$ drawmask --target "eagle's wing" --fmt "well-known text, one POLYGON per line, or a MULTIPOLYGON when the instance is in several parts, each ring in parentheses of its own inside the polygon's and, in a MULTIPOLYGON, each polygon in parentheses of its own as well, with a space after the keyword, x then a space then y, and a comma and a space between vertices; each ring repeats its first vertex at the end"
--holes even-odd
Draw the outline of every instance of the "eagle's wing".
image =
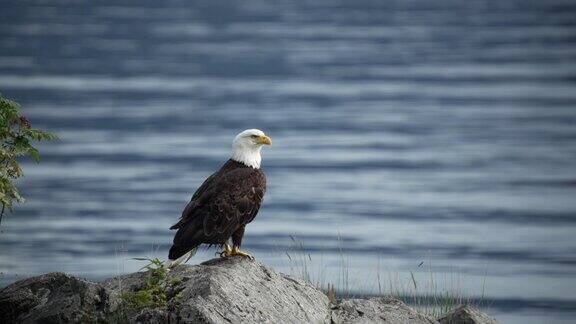
POLYGON ((190 202, 186 206, 182 213, 180 221, 169 228, 172 229, 176 229, 180 227, 194 216, 194 211, 197 207, 201 205, 201 202, 206 200, 212 193, 212 189, 218 182, 214 180, 219 172, 215 172, 205 180, 202 184, 196 191, 193 195, 190 202))
POLYGON ((238 168, 222 174, 213 175, 201 186, 183 212, 182 219, 171 228, 179 228, 174 239, 174 244, 182 246, 196 245, 201 243, 222 244, 239 227, 248 223, 254 219, 260 207, 266 188, 266 182, 265 177, 261 171, 250 168, 238 168))

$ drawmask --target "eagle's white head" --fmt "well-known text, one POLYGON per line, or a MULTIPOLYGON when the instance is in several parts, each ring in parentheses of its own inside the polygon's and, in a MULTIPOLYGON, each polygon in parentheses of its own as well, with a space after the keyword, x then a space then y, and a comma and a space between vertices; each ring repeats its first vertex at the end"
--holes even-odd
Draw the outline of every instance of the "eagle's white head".
POLYGON ((261 149, 263 145, 272 145, 271 139, 263 131, 256 129, 248 129, 238 134, 233 141, 233 151, 231 159, 242 163, 256 169, 260 168, 261 160, 261 149))

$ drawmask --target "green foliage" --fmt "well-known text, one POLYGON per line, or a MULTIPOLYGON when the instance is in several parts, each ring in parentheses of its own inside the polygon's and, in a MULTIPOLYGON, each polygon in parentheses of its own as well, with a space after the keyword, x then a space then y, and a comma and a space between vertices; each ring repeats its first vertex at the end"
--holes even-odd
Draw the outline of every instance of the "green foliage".
POLYGON ((14 202, 22 202, 24 201, 13 181, 23 176, 23 171, 19 163, 22 158, 28 156, 38 164, 40 158, 38 150, 31 143, 35 141, 43 141, 56 139, 55 135, 44 131, 32 128, 28 119, 20 114, 20 107, 16 102, 3 98, 0 94, 0 203, 2 206, 2 211, 0 214, 0 221, 5 208, 11 209, 14 202))
POLYGON ((154 259, 149 259, 135 258, 138 260, 144 260, 150 262, 140 270, 147 270, 146 279, 146 283, 144 288, 135 292, 127 292, 122 294, 121 297, 127 307, 137 311, 148 308, 156 308, 165 309, 167 305, 168 299, 166 288, 166 283, 167 271, 164 267, 162 261, 156 258, 154 259))

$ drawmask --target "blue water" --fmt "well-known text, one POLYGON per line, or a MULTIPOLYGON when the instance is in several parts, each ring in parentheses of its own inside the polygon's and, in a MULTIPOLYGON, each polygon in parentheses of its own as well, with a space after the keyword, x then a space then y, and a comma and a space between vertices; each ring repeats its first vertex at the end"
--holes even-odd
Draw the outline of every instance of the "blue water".
MULTIPOLYGON (((262 210, 245 234, 244 245, 258 260, 298 276, 305 264, 315 281, 334 282, 340 289, 368 294, 410 289, 410 270, 422 285, 416 293, 446 289, 477 297, 484 295, 493 314, 506 323, 570 322, 576 312, 576 5, 570 0, 532 1, 252 1, 58 1, 4 0, 0 5, 0 92, 19 101, 33 125, 56 132, 62 140, 41 146, 42 164, 25 163, 26 177, 19 183, 28 201, 3 218, 0 236, 0 279, 3 285, 22 277, 49 271, 65 271, 96 279, 136 270, 143 265, 131 257, 165 257, 173 234, 169 230, 197 186, 228 158, 232 137, 244 128, 262 128, 273 138, 274 146, 264 151, 264 166, 270 186, 262 210), (439 287, 430 284, 430 271, 439 287)), ((213 257, 215 250, 201 252, 192 263, 213 257)))

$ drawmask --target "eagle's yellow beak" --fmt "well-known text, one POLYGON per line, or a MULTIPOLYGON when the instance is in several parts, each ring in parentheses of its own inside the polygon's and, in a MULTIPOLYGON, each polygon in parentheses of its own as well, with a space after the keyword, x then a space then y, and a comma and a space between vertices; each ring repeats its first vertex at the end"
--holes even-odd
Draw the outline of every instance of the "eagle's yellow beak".
POLYGON ((272 141, 271 138, 265 135, 258 137, 258 142, 259 144, 268 145, 272 145, 272 141))

